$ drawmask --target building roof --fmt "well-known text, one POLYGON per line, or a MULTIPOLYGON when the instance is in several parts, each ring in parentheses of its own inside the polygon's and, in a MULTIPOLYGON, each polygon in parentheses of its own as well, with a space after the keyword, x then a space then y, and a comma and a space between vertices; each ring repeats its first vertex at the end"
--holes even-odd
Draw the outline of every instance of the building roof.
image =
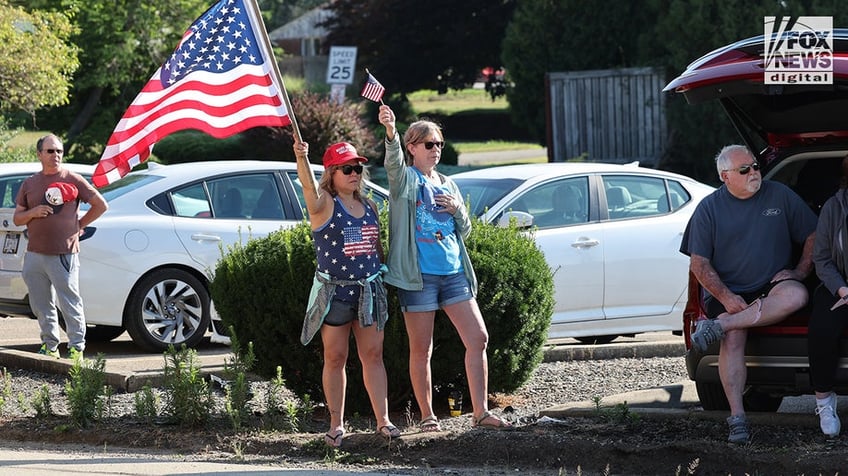
POLYGON ((273 42, 289 39, 316 38, 322 38, 327 36, 328 32, 325 28, 317 26, 320 23, 333 16, 332 11, 326 6, 314 8, 303 15, 283 25, 269 33, 269 39, 273 42))

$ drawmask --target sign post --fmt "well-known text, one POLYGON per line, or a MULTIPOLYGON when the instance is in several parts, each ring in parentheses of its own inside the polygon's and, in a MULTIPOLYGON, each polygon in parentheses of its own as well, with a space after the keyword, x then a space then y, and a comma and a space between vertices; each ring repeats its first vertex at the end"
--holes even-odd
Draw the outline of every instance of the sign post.
POLYGON ((336 102, 340 103, 344 100, 345 94, 345 85, 353 84, 357 53, 357 47, 341 46, 332 46, 330 49, 327 73, 326 79, 326 83, 332 85, 332 97, 336 102))

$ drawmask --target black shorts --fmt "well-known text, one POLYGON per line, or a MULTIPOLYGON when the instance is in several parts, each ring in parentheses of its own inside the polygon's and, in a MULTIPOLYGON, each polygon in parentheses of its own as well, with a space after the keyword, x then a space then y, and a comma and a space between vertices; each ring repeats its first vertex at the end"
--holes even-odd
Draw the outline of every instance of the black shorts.
MULTIPOLYGON (((759 298, 768 296, 771 290, 779 283, 790 280, 800 282, 800 281, 790 278, 767 283, 765 286, 755 291, 742 293, 738 293, 743 299, 749 305, 759 298)), ((726 312, 724 305, 717 299, 712 296, 708 296, 705 300, 705 312, 708 318, 713 319, 721 314, 726 312)))

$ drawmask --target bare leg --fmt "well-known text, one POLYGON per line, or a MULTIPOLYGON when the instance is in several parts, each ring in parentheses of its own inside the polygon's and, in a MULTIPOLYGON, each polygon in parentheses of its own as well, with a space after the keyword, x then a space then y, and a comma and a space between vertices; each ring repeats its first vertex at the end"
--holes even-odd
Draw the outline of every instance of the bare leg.
POLYGON ((763 308, 756 302, 744 310, 735 314, 724 313, 718 317, 722 327, 725 331, 770 325, 779 322, 805 305, 808 299, 808 292, 802 283, 789 280, 777 284, 771 291, 767 297, 761 299, 763 308))
POLYGON ((730 407, 731 416, 744 415, 743 394, 746 382, 747 370, 744 360, 744 353, 747 334, 747 330, 733 330, 728 332, 721 342, 719 357, 719 373, 722 385, 730 407))
POLYGON ((435 310, 426 312, 404 312, 404 319, 409 341, 409 369, 411 382, 422 420, 434 415, 432 404, 432 379, 430 361, 432 354, 432 340, 435 315, 435 310))
POLYGON ((789 280, 777 284, 766 297, 760 299, 744 310, 734 314, 725 313, 717 317, 726 335, 721 344, 719 359, 719 375, 733 416, 745 414, 742 395, 746 384, 747 372, 744 359, 748 328, 766 326, 779 322, 806 304, 808 296, 805 286, 800 282, 789 280))
POLYGON ((324 362, 322 376, 322 380, 325 397, 330 415, 330 427, 327 435, 335 435, 340 431, 344 431, 344 415, 346 380, 345 368, 348 356, 349 344, 349 339, 351 324, 340 326, 334 326, 326 325, 322 326, 321 331, 324 353, 324 362))
POLYGON ((488 379, 487 349, 488 335, 480 310, 475 299, 448 305, 444 309, 457 331, 465 347, 465 367, 469 388, 469 392, 475 419, 479 419, 488 409, 487 403, 488 391, 487 385, 488 379))
POLYGON ((358 323, 354 323, 352 327, 357 344, 358 355, 363 367, 363 380, 368 393, 377 423, 377 429, 392 424, 389 417, 387 398, 387 379, 383 356, 383 345, 384 333, 377 330, 376 324, 366 328, 361 327, 358 323))

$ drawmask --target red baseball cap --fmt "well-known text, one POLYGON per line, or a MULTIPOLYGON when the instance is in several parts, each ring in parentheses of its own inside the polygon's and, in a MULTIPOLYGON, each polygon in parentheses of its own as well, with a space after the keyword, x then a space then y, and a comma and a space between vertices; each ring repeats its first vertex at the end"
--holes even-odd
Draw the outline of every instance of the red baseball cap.
POLYGON ((367 158, 359 156, 354 146, 346 142, 341 142, 332 145, 327 148, 323 157, 323 165, 325 168, 338 165, 343 164, 351 160, 356 160, 360 162, 367 162, 367 158))
POLYGON ((68 202, 77 200, 78 194, 78 190, 75 184, 63 182, 54 182, 48 186, 45 192, 45 198, 50 205, 61 205, 68 202))

